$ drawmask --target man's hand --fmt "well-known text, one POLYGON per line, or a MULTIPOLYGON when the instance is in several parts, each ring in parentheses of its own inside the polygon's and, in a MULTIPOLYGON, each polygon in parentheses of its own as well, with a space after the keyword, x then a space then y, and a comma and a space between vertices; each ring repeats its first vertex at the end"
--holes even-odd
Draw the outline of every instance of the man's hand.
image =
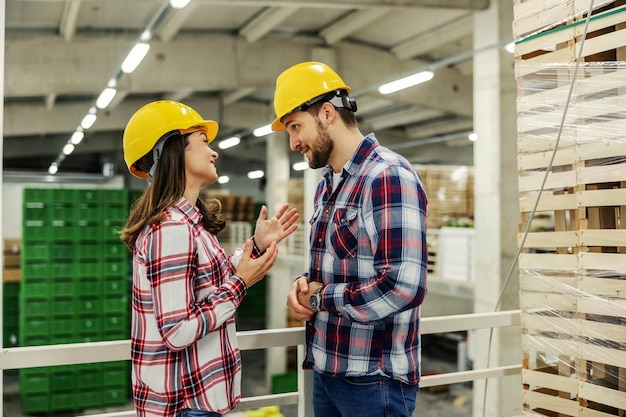
POLYGON ((320 284, 313 282, 309 284, 306 276, 301 276, 291 284, 286 303, 295 318, 301 321, 309 321, 313 317, 313 313, 308 306, 308 299, 314 288, 318 288, 314 284, 320 284))

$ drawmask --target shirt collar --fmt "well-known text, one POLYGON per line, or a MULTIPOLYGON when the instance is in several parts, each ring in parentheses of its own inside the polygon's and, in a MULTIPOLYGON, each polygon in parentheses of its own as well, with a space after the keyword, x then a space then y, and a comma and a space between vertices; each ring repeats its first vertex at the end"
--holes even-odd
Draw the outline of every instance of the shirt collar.
MULTIPOLYGON (((360 143, 352 157, 344 166, 342 170, 342 178, 348 175, 353 176, 357 174, 358 170, 362 168, 361 164, 368 156, 374 148, 378 146, 378 142, 373 132, 364 137, 363 141, 360 143)), ((323 168, 322 175, 328 180, 332 181, 332 176, 333 170, 329 165, 323 168)))
POLYGON ((180 197, 174 206, 177 209, 181 212, 187 217, 188 217, 193 224, 199 224, 202 219, 202 216, 198 208, 194 205, 187 201, 184 197, 180 197))

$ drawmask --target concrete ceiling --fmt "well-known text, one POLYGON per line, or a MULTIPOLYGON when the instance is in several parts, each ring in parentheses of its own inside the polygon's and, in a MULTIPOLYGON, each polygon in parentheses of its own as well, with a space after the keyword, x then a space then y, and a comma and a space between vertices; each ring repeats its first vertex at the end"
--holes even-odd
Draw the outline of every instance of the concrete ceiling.
MULTIPOLYGON (((117 77, 117 95, 110 107, 97 111, 98 118, 73 153, 60 162, 60 172, 100 173, 104 163, 113 163, 117 173, 126 172, 121 150, 122 129, 134 111, 151 100, 167 98, 183 101, 221 125, 218 140, 237 134, 243 138, 239 147, 219 151, 220 173, 234 175, 266 167, 265 140, 251 136, 252 130, 274 119, 271 102, 276 75, 296 62, 319 59, 332 65, 351 88, 359 106, 358 115, 362 132, 375 131, 381 143, 396 149, 415 163, 471 163, 472 148, 465 136, 472 128, 473 103, 472 92, 473 13, 487 7, 489 0, 194 0, 184 9, 172 9, 165 0, 6 0, 4 136, 4 169, 45 173, 111 78, 117 77), (380 84, 428 67, 435 69, 435 76, 430 82, 390 95, 380 95, 376 89, 380 84), (146 28, 153 28, 150 51, 134 73, 122 74, 119 66, 146 28)), ((287 139, 282 132, 268 140, 287 139)), ((301 157, 292 152, 295 161, 301 157)))

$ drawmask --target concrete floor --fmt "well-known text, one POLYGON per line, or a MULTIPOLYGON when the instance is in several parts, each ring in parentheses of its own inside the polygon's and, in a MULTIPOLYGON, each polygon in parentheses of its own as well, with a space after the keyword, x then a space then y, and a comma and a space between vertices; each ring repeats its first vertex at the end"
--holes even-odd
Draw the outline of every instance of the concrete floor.
MULTIPOLYGON (((425 389, 420 391, 417 396, 414 417, 472 417, 472 390, 470 385, 464 384, 455 384, 450 386, 437 389, 425 389)), ((424 340, 423 357, 423 374, 452 372, 457 369, 456 354, 453 343, 433 337, 424 340)), ((242 351, 243 371, 242 393, 244 397, 263 395, 270 393, 270 389, 265 382, 265 352, 262 350, 242 351)), ((22 411, 19 395, 19 383, 16 375, 4 375, 4 404, 3 417, 25 417, 22 411)), ((129 402, 126 406, 112 407, 101 409, 86 410, 73 414, 54 414, 55 417, 69 417, 118 411, 133 410, 132 403, 129 402)), ((280 412, 286 417, 297 417, 297 405, 289 405, 280 407, 280 412)), ((246 412, 231 412, 227 417, 246 417, 246 412)), ((240 323, 239 330, 246 330, 259 327, 240 323)))

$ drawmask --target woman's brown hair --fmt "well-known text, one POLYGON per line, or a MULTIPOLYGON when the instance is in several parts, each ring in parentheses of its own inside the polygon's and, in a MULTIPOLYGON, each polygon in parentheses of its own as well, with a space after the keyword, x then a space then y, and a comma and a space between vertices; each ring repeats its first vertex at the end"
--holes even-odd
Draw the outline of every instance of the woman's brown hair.
MULTIPOLYGON (((188 135, 168 133, 165 143, 150 185, 131 207, 129 217, 125 226, 121 233, 121 239, 132 251, 139 235, 145 226, 160 222, 166 209, 174 205, 183 195, 186 183, 184 150, 188 143, 188 135)), ((199 198, 195 203, 202 215, 202 222, 205 229, 211 233, 216 234, 224 228, 226 223, 221 212, 221 203, 216 199, 203 200, 199 198)), ((153 163, 151 150, 136 163, 136 168, 148 173, 153 163)))

